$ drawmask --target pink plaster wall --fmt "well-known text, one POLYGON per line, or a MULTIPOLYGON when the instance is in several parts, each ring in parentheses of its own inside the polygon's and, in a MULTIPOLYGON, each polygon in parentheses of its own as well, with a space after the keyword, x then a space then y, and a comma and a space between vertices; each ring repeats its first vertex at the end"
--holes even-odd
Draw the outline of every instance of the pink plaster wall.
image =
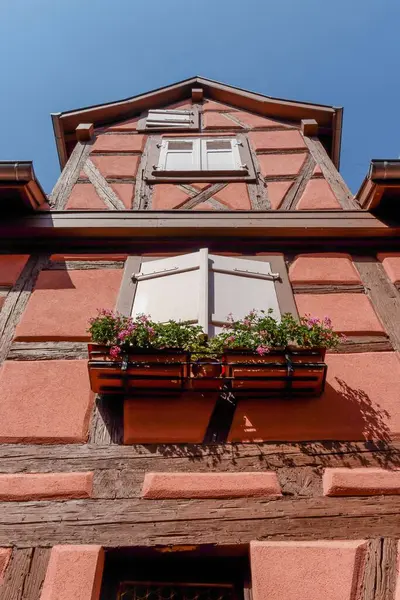
POLYGON ((114 134, 99 134, 96 139, 92 147, 91 153, 102 152, 142 152, 145 141, 145 136, 136 134, 129 135, 129 134, 124 135, 114 134))
POLYGON ((9 563, 11 556, 12 551, 11 548, 0 548, 0 585, 3 583, 7 567, 9 563))
POLYGON ((297 256, 295 260, 290 267, 289 272, 289 276, 292 283, 305 284, 360 284, 361 280, 357 270, 352 262, 350 255, 346 254, 336 253, 319 254, 305 254, 297 256))
POLYGON ((385 334, 384 328, 375 312, 373 307, 369 299, 365 294, 357 293, 336 293, 332 294, 296 294, 295 297, 296 304, 300 315, 311 315, 322 319, 326 316, 330 316, 335 331, 346 334, 357 334, 374 335, 385 334))
POLYGON ((328 367, 326 387, 324 393, 319 397, 282 399, 278 397, 266 398, 244 398, 239 400, 229 437, 231 442, 335 440, 340 441, 353 440, 385 440, 400 439, 400 405, 399 401, 400 377, 400 359, 398 354, 393 352, 378 352, 376 353, 344 354, 328 354, 326 360, 328 367))
POLYGON ((91 183, 87 183, 79 184, 79 183, 74 186, 65 206, 66 210, 107 210, 108 208, 98 195, 94 187, 91 183))
POLYGON ((397 547, 397 578, 395 594, 395 600, 400 600, 400 542, 399 540, 397 547))
POLYGON ((87 440, 89 422, 93 404, 93 395, 89 388, 86 360, 49 360, 47 361, 6 361, 0 369, 0 443, 81 443, 87 440))
POLYGON ((216 402, 217 394, 211 394, 206 396, 196 393, 185 393, 185 394, 169 397, 167 403, 165 397, 143 398, 137 397, 124 399, 124 444, 167 442, 174 443, 186 442, 202 443, 211 414, 216 402))
POLYGON ((48 499, 55 500, 90 498, 92 495, 93 483, 93 472, 80 473, 76 472, 70 473, 36 473, 0 474, 0 501, 13 501, 46 500, 48 499))
POLYGON ((286 195, 293 183, 292 181, 284 181, 280 182, 268 182, 267 187, 267 191, 269 200, 271 204, 271 209, 276 210, 280 207, 286 195))
POLYGON ((243 183, 232 183, 229 184, 214 195, 213 197, 219 201, 223 204, 228 208, 232 210, 250 210, 251 208, 250 199, 248 194, 247 185, 243 183))
POLYGON ((181 473, 146 473, 142 489, 142 496, 147 499, 200 498, 258 497, 263 496, 278 496, 282 494, 276 473, 272 472, 211 473, 196 472, 181 473))
POLYGON ((325 179, 311 179, 307 184, 303 193, 296 207, 296 210, 332 210, 337 209, 341 210, 341 206, 328 183, 325 179))
POLYGON ((204 130, 221 129, 239 130, 244 129, 238 123, 230 119, 225 114, 216 112, 205 112, 203 117, 204 121, 204 130))
MULTIPOLYGON (((135 177, 137 170, 140 158, 138 155, 130 156, 113 155, 101 156, 94 155, 90 158, 102 175, 106 178, 130 178, 135 177)), ((88 177, 84 173, 80 176, 88 177)))
POLYGON ((323 479, 323 489, 324 495, 331 496, 362 496, 385 495, 400 495, 400 470, 390 470, 379 468, 328 468, 324 470, 323 479))
POLYGON ((67 545, 63 546, 53 546, 41 594, 40 600, 99 600, 104 564, 104 552, 101 546, 91 545, 67 545))
POLYGON ((166 210, 178 208, 190 199, 190 195, 174 184, 156 184, 154 188, 152 200, 152 209, 157 210, 166 210))
POLYGON ((292 541, 290 542, 251 542, 250 553, 252 580, 252 591, 254 600, 355 600, 359 598, 366 555, 367 542, 363 541, 332 541, 300 542, 292 541))
POLYGON ((285 154, 287 155, 272 154, 258 155, 258 160, 262 175, 267 177, 270 176, 282 176, 297 175, 300 171, 305 161, 307 154, 300 153, 302 154, 285 154))
POLYGON ((266 127, 274 128, 278 126, 284 128, 289 129, 293 128, 291 126, 278 121, 273 120, 262 116, 257 114, 252 113, 239 110, 232 113, 234 117, 240 121, 244 125, 248 128, 254 129, 261 128, 268 128, 266 127))
POLYGON ((292 129, 294 130, 280 131, 252 132, 248 133, 251 144, 256 151, 265 150, 286 150, 307 149, 304 140, 299 131, 292 129))
POLYGON ((64 270, 42 271, 39 276, 36 285, 20 322, 16 328, 15 340, 68 340, 81 341, 90 340, 87 331, 89 319, 97 314, 97 308, 114 308, 122 278, 123 269, 100 269, 96 270, 64 270))
POLYGON ((384 254, 378 254, 378 258, 381 262, 391 282, 396 284, 400 283, 400 253, 388 253, 384 254))
POLYGON ((16 282, 24 267, 30 255, 0 255, 0 286, 13 286, 16 282))

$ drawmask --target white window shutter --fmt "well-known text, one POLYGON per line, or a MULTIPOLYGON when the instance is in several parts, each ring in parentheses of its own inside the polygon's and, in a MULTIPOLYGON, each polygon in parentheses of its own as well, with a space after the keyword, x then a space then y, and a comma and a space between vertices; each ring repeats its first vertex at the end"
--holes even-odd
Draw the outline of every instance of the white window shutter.
POLYGON ((232 171, 243 170, 244 167, 241 163, 241 159, 238 146, 239 142, 235 139, 229 138, 222 138, 218 139, 205 139, 201 140, 201 151, 202 168, 203 170, 216 171, 232 171))
POLYGON ((279 320, 281 315, 274 281, 280 275, 272 272, 269 262, 238 258, 213 255, 209 255, 210 271, 210 282, 209 287, 212 297, 209 301, 210 305, 210 320, 209 335, 213 335, 221 331, 222 325, 227 322, 227 317, 231 312, 234 319, 241 319, 253 309, 267 311, 272 308, 272 316, 279 320))
POLYGON ((205 284, 207 277, 208 253, 206 249, 193 253, 174 257, 170 257, 142 263, 140 273, 136 274, 137 286, 133 305, 132 316, 136 317, 143 313, 151 316, 152 320, 159 322, 166 322, 171 319, 178 321, 189 321, 194 324, 201 324, 206 332, 208 319, 208 308, 207 304, 208 296, 205 292, 205 284))
POLYGON ((189 110, 161 110, 149 110, 146 122, 146 128, 153 128, 160 127, 165 128, 188 127, 193 123, 194 117, 194 113, 189 110))
POLYGON ((200 170, 200 139, 162 139, 158 164, 157 171, 171 171, 200 170))

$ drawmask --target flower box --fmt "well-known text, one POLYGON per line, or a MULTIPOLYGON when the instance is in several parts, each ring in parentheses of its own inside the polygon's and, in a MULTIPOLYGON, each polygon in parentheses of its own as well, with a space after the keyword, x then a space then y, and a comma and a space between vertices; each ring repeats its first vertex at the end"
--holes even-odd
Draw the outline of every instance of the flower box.
POLYGON ((92 391, 96 393, 117 393, 126 394, 138 389, 165 389, 178 390, 182 389, 188 377, 189 354, 183 351, 170 349, 166 350, 151 350, 139 349, 115 359, 110 356, 108 346, 97 344, 88 344, 89 359, 88 366, 90 382, 92 391))
POLYGON ((226 380, 224 379, 225 368, 220 359, 201 358, 190 362, 190 378, 188 382, 188 386, 190 389, 202 391, 216 391, 221 390, 226 380))
POLYGON ((290 395, 291 393, 313 395, 319 395, 324 391, 327 367, 324 361, 325 357, 325 349, 292 349, 274 349, 263 355, 244 350, 243 351, 229 350, 224 353, 224 362, 226 369, 226 377, 230 379, 232 388, 237 391, 256 390, 271 394, 282 393, 290 395))

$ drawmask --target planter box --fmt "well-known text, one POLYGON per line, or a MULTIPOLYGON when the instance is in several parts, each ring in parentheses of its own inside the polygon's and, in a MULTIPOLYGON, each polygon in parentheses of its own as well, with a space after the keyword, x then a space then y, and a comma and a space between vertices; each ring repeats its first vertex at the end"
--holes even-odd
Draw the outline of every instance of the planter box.
POLYGON ((109 347, 96 344, 88 344, 89 359, 88 366, 91 388, 93 392, 102 394, 106 393, 127 394, 136 390, 156 389, 178 390, 182 389, 188 377, 189 356, 187 352, 176 350, 138 350, 118 359, 114 359, 109 356, 109 347))
POLYGON ((225 368, 222 364, 221 360, 212 360, 204 358, 190 363, 190 378, 188 382, 188 387, 193 390, 206 391, 217 391, 222 389, 226 380, 224 377, 225 368))
POLYGON ((324 391, 327 367, 324 361, 325 357, 325 349, 290 349, 286 350, 274 350, 262 356, 248 351, 225 351, 224 356, 224 362, 226 366, 226 377, 231 380, 232 389, 237 391, 258 390, 267 393, 318 395, 324 391))

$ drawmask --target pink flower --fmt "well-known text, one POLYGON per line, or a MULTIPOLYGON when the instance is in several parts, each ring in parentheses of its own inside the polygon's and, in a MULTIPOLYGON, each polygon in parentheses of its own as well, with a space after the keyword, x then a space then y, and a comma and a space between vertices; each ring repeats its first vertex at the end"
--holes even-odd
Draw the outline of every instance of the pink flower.
POLYGON ((227 321, 231 323, 234 321, 233 314, 231 313, 229 313, 227 317, 227 321))
POLYGON ((139 316, 138 314, 137 320, 141 323, 147 323, 149 321, 149 317, 148 316, 144 314, 140 314, 139 316))
POLYGON ((128 336, 130 332, 127 330, 122 330, 118 335, 118 339, 121 340, 123 340, 128 336))
POLYGON ((315 325, 319 324, 320 322, 318 318, 316 317, 309 317, 306 322, 307 327, 310 329, 315 325))
POLYGON ((155 335, 155 331, 153 327, 147 327, 147 331, 150 336, 155 335))
POLYGON ((113 358, 118 358, 121 353, 121 349, 117 346, 112 346, 110 349, 110 356, 113 358))
POLYGON ((340 334, 340 340, 342 343, 347 341, 347 336, 344 334, 340 334))
POLYGON ((270 350, 268 346, 263 345, 259 345, 256 350, 257 353, 261 356, 262 356, 270 352, 270 350))
POLYGON ((331 319, 327 316, 325 316, 323 320, 324 325, 329 328, 333 327, 332 326, 332 322, 331 319))
POLYGON ((245 318, 243 321, 244 326, 249 327, 251 326, 251 320, 249 318, 245 318))
POLYGON ((231 343, 235 342, 235 336, 228 336, 230 337, 226 338, 226 342, 231 343))

